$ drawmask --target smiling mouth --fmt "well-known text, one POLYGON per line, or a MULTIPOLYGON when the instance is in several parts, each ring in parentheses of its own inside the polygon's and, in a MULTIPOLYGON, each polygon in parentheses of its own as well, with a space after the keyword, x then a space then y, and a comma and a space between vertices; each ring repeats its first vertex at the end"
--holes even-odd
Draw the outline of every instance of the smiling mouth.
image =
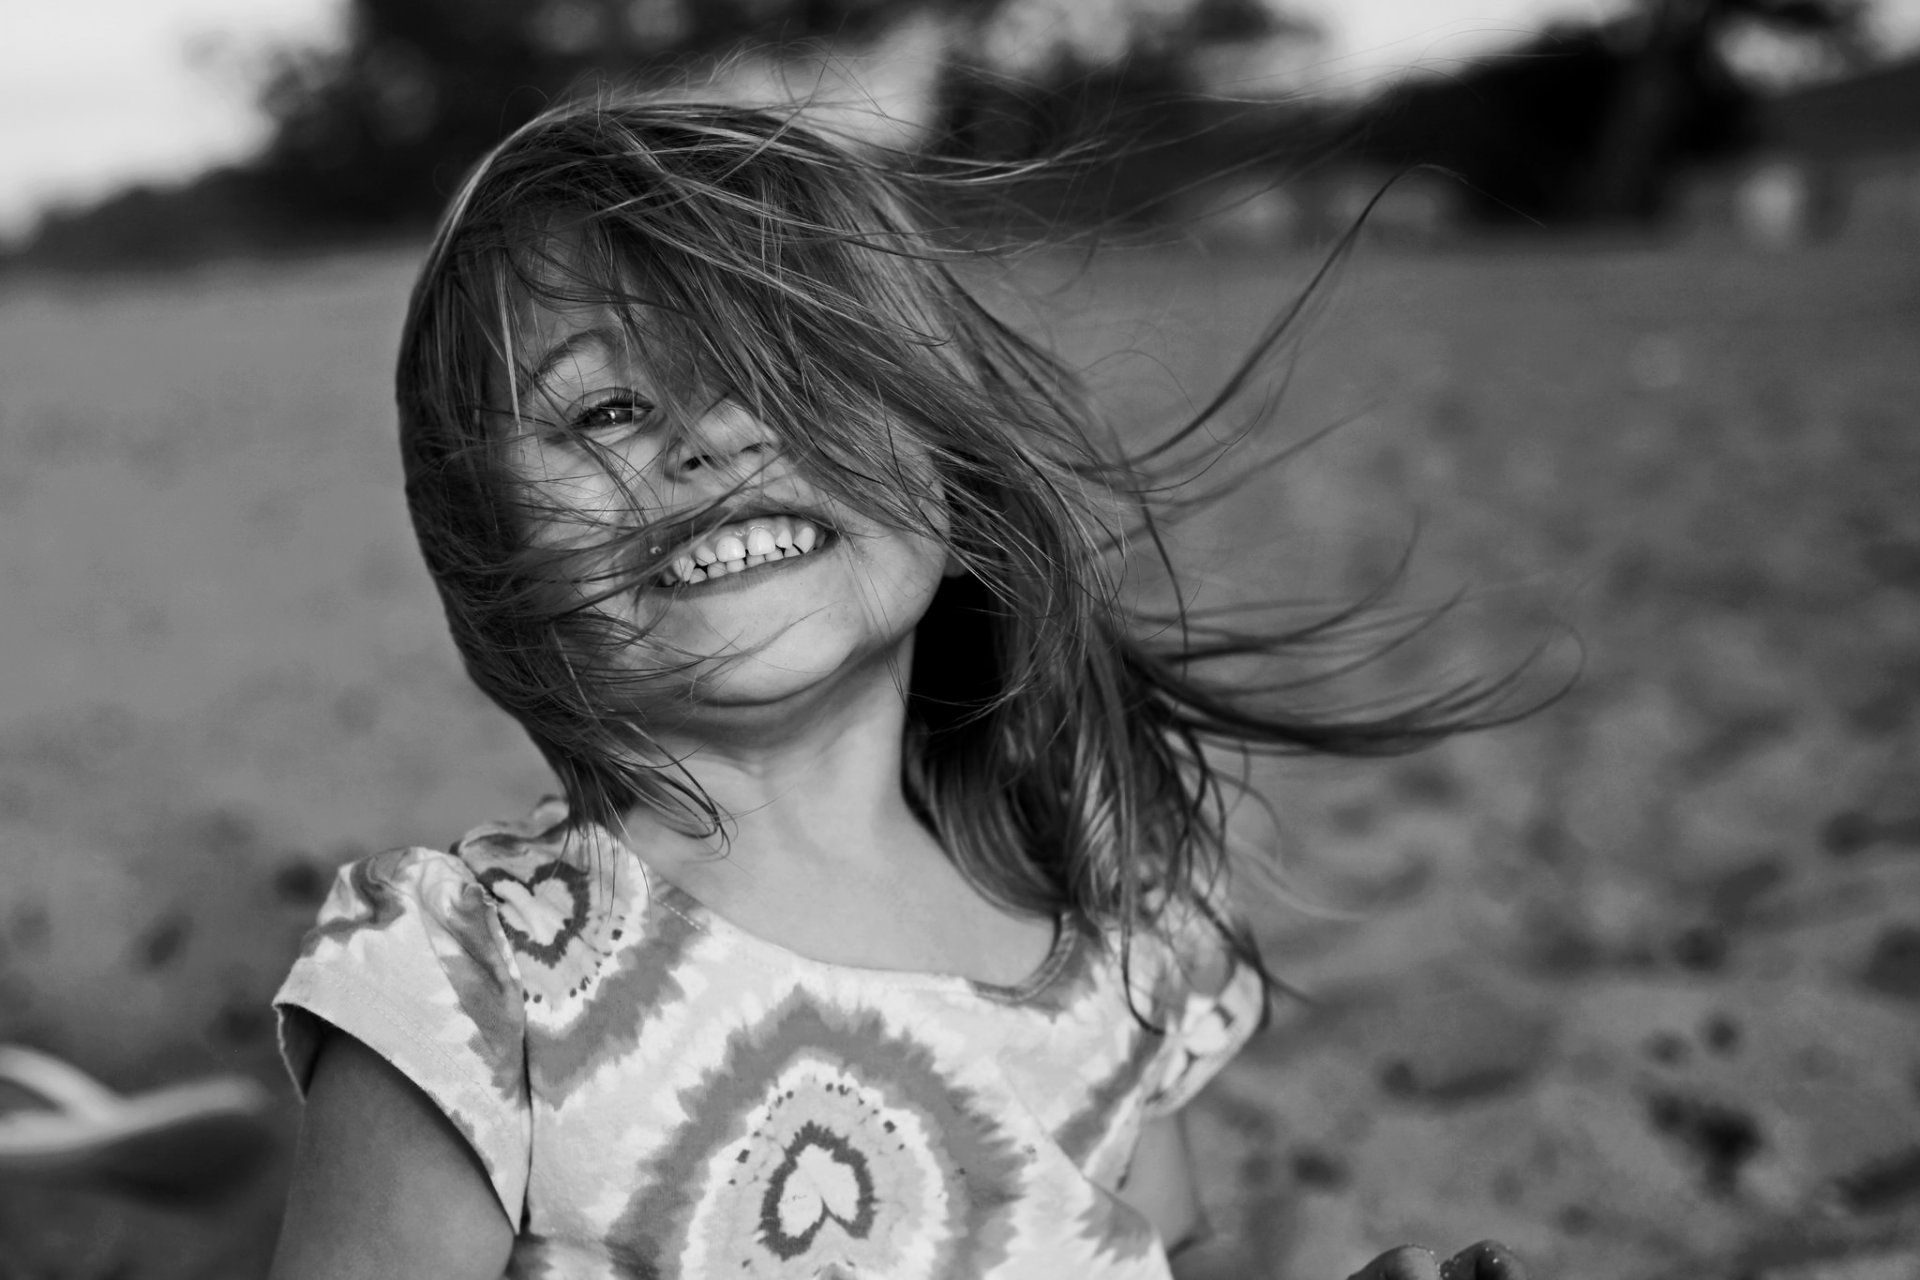
POLYGON ((804 557, 824 549, 833 539, 830 529, 794 515, 770 515, 753 517, 721 525, 689 544, 656 580, 663 587, 692 586, 767 564, 804 557))

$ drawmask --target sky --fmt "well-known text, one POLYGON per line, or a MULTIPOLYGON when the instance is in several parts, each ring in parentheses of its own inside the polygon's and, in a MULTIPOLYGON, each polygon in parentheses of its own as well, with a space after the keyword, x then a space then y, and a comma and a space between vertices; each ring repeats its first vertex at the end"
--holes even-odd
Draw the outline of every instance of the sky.
MULTIPOLYGON (((0 0, 0 238, 18 237, 49 204, 84 202, 130 183, 177 181, 214 164, 241 158, 264 140, 264 122, 253 109, 247 69, 264 50, 291 42, 326 42, 339 31, 340 0, 0 0)), ((1513 42, 1552 18, 1610 12, 1620 0, 1295 0, 1293 7, 1320 20, 1329 37, 1306 72, 1310 83, 1347 89, 1413 66, 1438 68, 1513 42)), ((1880 0, 1883 26, 1903 43, 1920 43, 1920 0, 1880 0)))

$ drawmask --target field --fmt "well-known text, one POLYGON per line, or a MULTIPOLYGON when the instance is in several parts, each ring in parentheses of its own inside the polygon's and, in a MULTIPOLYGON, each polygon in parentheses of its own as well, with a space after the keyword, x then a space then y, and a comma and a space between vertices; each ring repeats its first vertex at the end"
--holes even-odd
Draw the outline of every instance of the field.
MULTIPOLYGON (((1502 671, 1539 649, 1534 689, 1579 672, 1570 693, 1525 722, 1393 762, 1262 765, 1273 818, 1246 815, 1245 839, 1280 850, 1288 893, 1252 900, 1277 969, 1304 992, 1200 1103, 1196 1134, 1219 1238, 1193 1264, 1211 1276, 1337 1280, 1390 1243, 1504 1237, 1548 1280, 1876 1280, 1920 1274, 1920 361, 1920 259, 1909 244, 1848 242, 1769 257, 1729 247, 1518 247, 1426 255, 1362 245, 1299 327, 1276 423, 1251 451, 1344 424, 1180 533, 1201 600, 1348 595, 1405 568, 1404 599, 1457 602, 1422 644, 1363 676, 1365 688, 1502 671)), ((116 281, 11 280, 0 292, 0 1040, 46 1046, 129 1090, 212 1069, 256 1074, 285 1097, 266 1005, 336 863, 392 843, 444 844, 479 819, 520 812, 547 784, 516 728, 466 687, 410 539, 398 485, 386 380, 411 260, 399 253, 116 281)), ((1137 432, 1204 394, 1316 266, 1308 257, 1165 250, 1026 264, 1023 318, 1073 353, 1137 432)), ((282 1189, 272 1182, 199 1216, 140 1209, 51 1187, 0 1186, 0 1279, 261 1275, 282 1189)))

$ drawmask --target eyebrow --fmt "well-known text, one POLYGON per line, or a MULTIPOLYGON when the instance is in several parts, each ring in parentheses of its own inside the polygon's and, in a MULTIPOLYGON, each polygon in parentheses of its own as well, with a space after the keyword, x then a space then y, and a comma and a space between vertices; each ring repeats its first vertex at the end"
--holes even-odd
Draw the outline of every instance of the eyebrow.
POLYGON ((577 355, 588 346, 596 344, 608 350, 613 349, 618 331, 604 326, 596 326, 574 332, 543 354, 526 377, 523 390, 519 398, 522 409, 526 406, 532 395, 542 389, 547 379, 562 362, 577 355))

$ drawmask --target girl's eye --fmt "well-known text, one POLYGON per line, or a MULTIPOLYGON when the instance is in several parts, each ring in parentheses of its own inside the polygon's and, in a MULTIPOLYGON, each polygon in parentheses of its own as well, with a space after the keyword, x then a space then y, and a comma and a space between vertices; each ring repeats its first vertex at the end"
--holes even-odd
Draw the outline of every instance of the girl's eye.
POLYGON ((590 434, 637 431, 648 426, 657 409, 653 403, 630 392, 615 392, 587 404, 572 417, 568 425, 575 431, 590 434))

